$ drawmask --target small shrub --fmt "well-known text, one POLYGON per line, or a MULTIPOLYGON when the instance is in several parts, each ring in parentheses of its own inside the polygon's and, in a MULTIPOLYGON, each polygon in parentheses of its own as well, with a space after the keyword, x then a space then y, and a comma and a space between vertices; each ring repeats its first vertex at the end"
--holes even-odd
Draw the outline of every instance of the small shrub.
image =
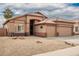
POLYGON ((36 43, 43 43, 40 41, 36 41, 36 43))
POLYGON ((17 37, 13 37, 15 38, 11 38, 13 39, 17 39, 17 37))

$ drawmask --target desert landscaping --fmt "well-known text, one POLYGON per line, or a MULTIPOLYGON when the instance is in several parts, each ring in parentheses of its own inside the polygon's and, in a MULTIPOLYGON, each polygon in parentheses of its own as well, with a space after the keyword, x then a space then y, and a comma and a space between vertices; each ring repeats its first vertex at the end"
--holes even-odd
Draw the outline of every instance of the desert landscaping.
POLYGON ((57 50, 66 48, 71 47, 75 46, 74 45, 66 44, 68 43, 60 40, 55 40, 51 39, 53 40, 49 39, 49 40, 45 38, 39 37, 33 37, 29 36, 27 37, 0 37, 0 55, 2 56, 6 56, 10 55, 8 56, 12 55, 15 56, 13 55, 17 56, 16 55, 20 56, 24 56, 28 55, 29 56, 37 54, 39 54, 43 53, 57 50))

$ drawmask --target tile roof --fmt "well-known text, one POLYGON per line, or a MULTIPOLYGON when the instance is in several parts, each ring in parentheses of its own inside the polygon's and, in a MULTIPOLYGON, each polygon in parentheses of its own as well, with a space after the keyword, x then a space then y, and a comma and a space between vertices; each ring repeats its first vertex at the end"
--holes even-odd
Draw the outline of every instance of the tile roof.
POLYGON ((46 19, 40 22, 35 23, 36 25, 41 24, 49 24, 47 23, 52 24, 56 24, 56 22, 60 22, 67 23, 74 23, 74 22, 62 19, 58 19, 54 18, 55 19, 46 19))

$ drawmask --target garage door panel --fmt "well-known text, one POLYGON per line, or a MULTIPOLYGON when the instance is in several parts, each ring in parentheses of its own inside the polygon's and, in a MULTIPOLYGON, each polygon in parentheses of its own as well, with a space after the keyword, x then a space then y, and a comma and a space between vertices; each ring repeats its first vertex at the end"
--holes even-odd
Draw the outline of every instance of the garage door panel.
POLYGON ((68 36, 72 35, 72 28, 68 27, 57 27, 57 31, 60 37, 61 36, 68 36))
POLYGON ((47 29, 47 36, 52 37, 50 36, 55 36, 55 26, 48 26, 47 29))

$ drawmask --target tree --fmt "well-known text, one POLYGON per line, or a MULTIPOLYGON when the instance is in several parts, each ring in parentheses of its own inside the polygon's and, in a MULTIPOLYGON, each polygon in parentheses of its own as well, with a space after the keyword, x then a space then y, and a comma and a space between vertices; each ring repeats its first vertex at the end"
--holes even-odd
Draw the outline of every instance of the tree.
POLYGON ((3 14, 4 18, 8 19, 9 18, 13 17, 13 12, 8 8, 7 7, 3 13, 5 14, 3 14))

